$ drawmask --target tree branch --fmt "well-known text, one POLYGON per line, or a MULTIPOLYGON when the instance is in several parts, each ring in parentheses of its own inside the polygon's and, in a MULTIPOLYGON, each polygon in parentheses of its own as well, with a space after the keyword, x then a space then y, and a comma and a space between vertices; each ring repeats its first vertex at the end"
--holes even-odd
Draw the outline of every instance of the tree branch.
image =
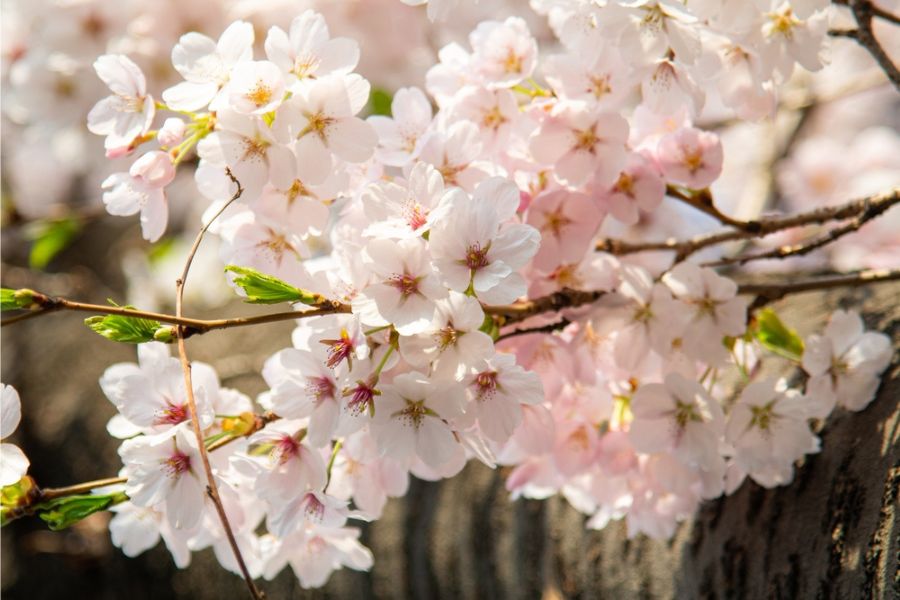
POLYGON ((881 214, 891 207, 900 203, 900 188, 896 188, 871 197, 854 200, 842 205, 831 207, 825 207, 802 213, 785 216, 763 218, 753 222, 758 224, 758 231, 752 232, 747 230, 731 229, 703 234, 684 240, 671 238, 663 241, 653 242, 632 242, 615 239, 602 239, 596 245, 596 250, 618 255, 649 251, 675 251, 677 263, 703 248, 731 241, 744 240, 765 236, 788 229, 815 224, 820 224, 857 217, 868 212, 874 213, 873 217, 881 214))
POLYGON ((601 291, 584 291, 565 288, 557 292, 530 300, 526 300, 509 305, 487 306, 483 307, 485 313, 502 317, 501 326, 519 322, 535 315, 550 311, 554 311, 586 305, 594 302, 606 293, 601 291))
POLYGON ((335 313, 350 312, 350 305, 334 301, 307 311, 289 311, 246 317, 237 317, 218 319, 196 319, 161 313, 119 307, 78 302, 60 297, 53 297, 34 291, 35 308, 28 312, 4 319, 0 325, 5 326, 39 316, 62 310, 66 310, 107 315, 116 315, 153 320, 181 326, 185 329, 185 338, 210 331, 290 320, 335 313))
POLYGON ((563 318, 558 321, 546 325, 527 328, 516 329, 500 335, 494 342, 497 342, 517 336, 538 333, 550 333, 564 329, 572 322, 568 318, 563 318))
POLYGON ((756 221, 743 221, 732 218, 718 210, 714 203, 709 189, 697 190, 683 190, 677 186, 667 185, 666 194, 714 218, 724 225, 730 226, 740 230, 755 233, 759 231, 759 223, 756 221))
POLYGON ((739 284, 738 293, 744 295, 753 295, 757 297, 750 306, 751 311, 789 295, 806 292, 844 287, 856 287, 868 284, 900 280, 900 269, 873 269, 853 273, 829 276, 797 281, 773 283, 761 283, 757 284, 749 283, 739 284))
POLYGON ((872 27, 873 18, 877 17, 896 25, 900 23, 900 18, 876 6, 869 0, 848 0, 836 3, 849 7, 858 27, 853 30, 829 30, 829 35, 836 37, 845 37, 853 39, 861 46, 867 50, 897 90, 900 91, 900 71, 875 36, 872 27))
MULTIPOLYGON (((199 420, 192 384, 191 366, 187 356, 185 344, 186 332, 185 326, 179 324, 176 329, 178 351, 184 377, 185 388, 191 417, 191 424, 197 443, 207 481, 207 493, 214 505, 231 548, 252 598, 260 600, 265 597, 256 586, 248 570, 235 538, 223 504, 219 495, 218 489, 209 459, 199 420)), ((183 297, 185 285, 193 259, 209 226, 235 201, 243 194, 243 187, 228 169, 226 173, 237 186, 236 192, 201 229, 195 239, 189 252, 180 278, 176 280, 176 317, 183 318, 183 297)))

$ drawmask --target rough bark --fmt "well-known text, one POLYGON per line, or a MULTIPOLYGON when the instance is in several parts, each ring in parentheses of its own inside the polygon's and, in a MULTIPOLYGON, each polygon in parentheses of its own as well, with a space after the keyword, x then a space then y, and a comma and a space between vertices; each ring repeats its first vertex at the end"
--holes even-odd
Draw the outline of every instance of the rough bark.
MULTIPOLYGON (((289 570, 263 586, 270 598, 767 598, 867 599, 900 597, 897 500, 900 489, 900 410, 900 361, 895 357, 875 402, 861 413, 836 412, 822 431, 823 451, 805 461, 791 485, 770 491, 748 482, 733 496, 706 503, 694 520, 681 525, 672 541, 626 538, 623 523, 614 523, 601 532, 584 529, 585 518, 562 500, 510 502, 503 485, 504 473, 473 463, 453 480, 436 483, 413 480, 407 497, 390 502, 382 519, 366 527, 362 536, 377 558, 372 573, 338 572, 322 591, 303 592, 289 570)), ((97 387, 97 378, 110 363, 133 359, 132 349, 102 340, 84 329, 78 315, 54 315, 3 331, 3 380, 18 385, 25 408, 20 440, 33 461, 33 474, 47 486, 113 475, 119 466, 115 443, 103 431, 112 409, 97 387)), ((50 533, 34 520, 17 522, 3 531, 2 578, 4 598, 239 598, 244 592, 242 582, 220 569, 209 551, 196 555, 190 570, 177 571, 163 546, 130 560, 109 545, 103 514, 66 533, 50 533)), ((900 346, 900 285, 885 285, 875 288, 799 296, 779 303, 784 319, 805 333, 821 326, 829 313, 840 305, 861 308, 869 327, 885 332, 900 346)), ((226 383, 253 394, 263 388, 260 377, 244 373, 244 363, 257 370, 266 354, 288 344, 289 325, 275 324, 249 332, 218 332, 190 341, 189 353, 233 374, 226 383)))

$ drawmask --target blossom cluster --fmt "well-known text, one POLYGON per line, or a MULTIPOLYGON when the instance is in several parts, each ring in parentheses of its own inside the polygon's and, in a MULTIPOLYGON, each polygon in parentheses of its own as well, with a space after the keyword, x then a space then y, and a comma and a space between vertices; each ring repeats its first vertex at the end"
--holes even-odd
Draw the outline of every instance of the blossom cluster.
MULTIPOLYGON (((800 389, 761 374, 767 355, 753 334, 749 302, 732 279, 692 262, 641 263, 596 250, 602 231, 677 217, 673 195, 707 194, 721 175, 725 151, 719 135, 698 125, 709 91, 742 120, 772 115, 780 87, 799 66, 820 69, 828 15, 827 1, 585 2, 532 0, 558 37, 559 47, 545 56, 522 18, 480 22, 464 44, 443 46, 422 87, 402 87, 392 97, 390 115, 364 116, 372 86, 357 70, 361 52, 353 39, 332 35, 322 15, 309 9, 258 39, 250 22, 237 20, 215 37, 193 32, 179 37, 170 57, 181 80, 159 91, 150 88, 142 70, 125 54, 103 54, 93 66, 110 91, 88 114, 88 128, 104 138, 105 155, 128 166, 103 180, 103 202, 111 215, 139 215, 144 238, 157 242, 169 226, 167 188, 188 167, 207 206, 205 222, 220 239, 221 264, 250 268, 347 307, 349 312, 305 318, 299 305, 293 344, 268 359, 262 372, 269 389, 255 400, 221 385, 210 366, 192 364, 197 414, 191 415, 179 361, 158 341, 138 347, 139 363, 110 366, 99 383, 118 411, 108 430, 119 439, 128 502, 117 505, 110 526, 114 543, 133 556, 163 539, 181 567, 194 551, 211 546, 225 569, 238 570, 208 497, 200 452, 189 421, 196 419, 208 444, 214 477, 251 575, 272 578, 289 563, 304 587, 320 586, 339 567, 368 570, 373 559, 351 522, 379 518, 388 498, 405 495, 409 475, 431 480, 455 476, 470 459, 512 467, 506 484, 513 497, 563 495, 598 528, 624 517, 630 532, 665 538, 706 499, 733 492, 748 477, 766 488, 791 482, 796 461, 820 448, 814 425, 836 407, 861 411, 872 399, 892 353, 887 335, 865 331, 858 314, 837 311, 822 335, 811 335, 792 359, 810 378, 800 389), (506 322, 523 300, 574 290, 597 294, 595 303, 506 322), (741 378, 737 397, 729 403, 729 375, 741 378), (265 412, 266 424, 246 437, 258 415, 265 412)), ((428 8, 436 18, 453 3, 431 1, 428 8)))

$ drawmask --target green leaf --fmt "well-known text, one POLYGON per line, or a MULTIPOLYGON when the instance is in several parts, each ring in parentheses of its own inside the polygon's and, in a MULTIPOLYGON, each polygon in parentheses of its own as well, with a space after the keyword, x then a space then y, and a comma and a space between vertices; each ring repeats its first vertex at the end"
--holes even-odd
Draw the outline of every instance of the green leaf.
POLYGON ((69 218, 54 220, 38 221, 29 227, 26 234, 32 242, 29 258, 29 264, 31 268, 40 270, 44 269, 55 256, 69 245, 82 228, 77 220, 69 218))
POLYGON ((96 316, 85 319, 85 324, 98 334, 113 341, 137 344, 152 341, 170 341, 166 339, 157 339, 157 332, 161 330, 167 330, 172 328, 163 325, 158 321, 142 318, 117 315, 106 315, 104 316, 96 316))
POLYGON ((257 304, 275 304, 285 302, 293 303, 298 302, 309 305, 317 305, 327 302, 326 298, 318 294, 297 288, 275 277, 260 272, 250 268, 228 265, 225 270, 236 274, 234 281, 246 294, 245 302, 257 304))
POLYGON ((29 503, 29 497, 35 493, 36 487, 34 480, 29 476, 25 476, 14 484, 2 487, 0 491, 0 505, 7 507, 15 507, 29 503))
POLYGON ((56 531, 66 528, 94 513, 105 510, 114 505, 127 501, 128 497, 123 491, 109 494, 79 495, 58 498, 41 504, 39 509, 38 516, 47 523, 50 529, 56 531))
POLYGON ((369 101, 370 107, 370 114, 375 115, 390 116, 391 114, 392 95, 386 90, 379 88, 373 88, 371 92, 369 101))
POLYGON ((36 293, 32 290, 28 289, 20 289, 16 290, 7 288, 0 288, 0 310, 4 311, 20 309, 31 309, 34 305, 34 297, 36 293))
POLYGON ((785 325, 772 308, 764 308, 756 313, 756 323, 754 331, 755 336, 762 346, 777 354, 796 361, 801 359, 804 349, 803 341, 796 332, 785 325))
POLYGON ((497 340, 500 334, 500 328, 496 320, 490 315, 486 314, 479 331, 485 333, 491 337, 493 341, 497 340))

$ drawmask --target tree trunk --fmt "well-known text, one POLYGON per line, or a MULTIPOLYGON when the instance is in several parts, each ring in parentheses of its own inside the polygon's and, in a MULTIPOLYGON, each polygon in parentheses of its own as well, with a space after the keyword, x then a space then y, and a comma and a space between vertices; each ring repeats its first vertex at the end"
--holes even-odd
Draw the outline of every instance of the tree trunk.
MULTIPOLYGON (((363 541, 373 549, 376 563, 371 573, 337 572, 322 591, 302 592, 290 570, 262 586, 271 598, 723 598, 793 598, 851 599, 900 598, 897 498, 900 485, 900 411, 900 361, 895 357, 875 401, 860 414, 836 410, 821 433, 823 451, 806 459, 790 485, 768 491, 748 481, 733 496, 705 503, 694 520, 682 524, 671 541, 626 538, 624 524, 616 521, 601 532, 584 529, 585 518, 561 499, 510 502, 504 487, 505 473, 473 462, 456 479, 435 483, 412 480, 408 496, 390 502, 382 519, 364 528, 363 541)), ((19 440, 32 460, 32 472, 43 485, 57 485, 113 475, 119 468, 115 442, 103 430, 113 410, 100 391, 96 379, 113 362, 134 360, 132 348, 105 341, 86 331, 78 314, 44 317, 4 331, 4 380, 19 387, 24 413, 19 440)), ((240 598, 244 593, 242 581, 220 569, 209 551, 197 554, 189 570, 177 571, 163 545, 131 560, 109 545, 104 515, 97 515, 71 531, 51 534, 35 519, 17 522, 3 531, 2 578, 4 598, 240 598)), ((886 284, 864 289, 797 296, 777 305, 785 321, 804 334, 821 328, 831 311, 841 306, 861 308, 869 327, 886 333, 900 345, 900 285, 886 284)), ((190 355, 231 373, 226 384, 254 394, 264 387, 256 372, 266 354, 289 344, 289 326, 281 323, 250 331, 212 333, 189 343, 190 355)))

